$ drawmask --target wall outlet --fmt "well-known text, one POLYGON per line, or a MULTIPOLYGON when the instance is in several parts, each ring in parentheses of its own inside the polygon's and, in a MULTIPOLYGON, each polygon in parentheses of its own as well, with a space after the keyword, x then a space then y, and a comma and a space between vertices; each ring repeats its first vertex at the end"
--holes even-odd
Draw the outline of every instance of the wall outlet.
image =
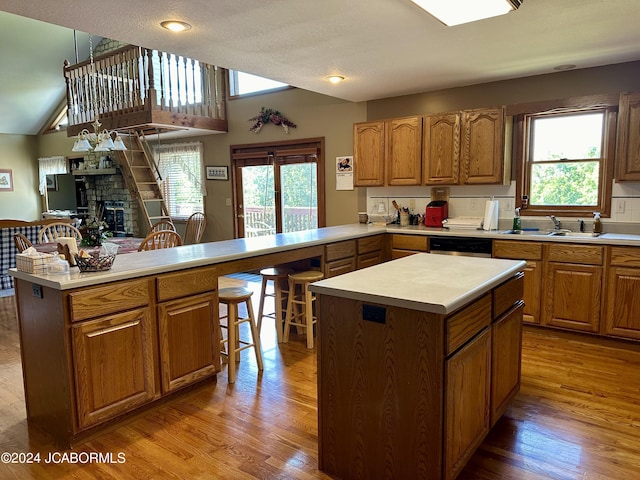
POLYGON ((504 211, 509 212, 513 210, 513 205, 511 200, 509 199, 508 199, 503 202, 504 207, 504 211))
POLYGON ((478 209, 478 200, 476 199, 471 199, 469 203, 470 209, 472 211, 477 211, 478 209))
POLYGON ((32 284, 32 295, 37 298, 43 298, 43 293, 42 288, 41 286, 36 284, 32 284))
POLYGON ((625 200, 621 199, 617 199, 616 213, 621 214, 625 213, 625 200))
POLYGON ((230 206, 232 205, 231 198, 226 198, 225 200, 225 204, 226 206, 230 206))
POLYGON ((415 211, 415 205, 416 207, 415 199, 411 198, 409 202, 410 205, 409 206, 412 211, 415 211))

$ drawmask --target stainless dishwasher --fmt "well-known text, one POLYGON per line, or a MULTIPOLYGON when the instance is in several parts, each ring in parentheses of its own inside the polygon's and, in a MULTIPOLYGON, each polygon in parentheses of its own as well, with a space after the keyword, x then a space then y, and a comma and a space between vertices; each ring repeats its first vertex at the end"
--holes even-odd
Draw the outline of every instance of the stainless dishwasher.
POLYGON ((487 238, 460 237, 450 236, 429 236, 429 249, 432 254, 440 254, 464 256, 492 257, 492 240, 487 238))

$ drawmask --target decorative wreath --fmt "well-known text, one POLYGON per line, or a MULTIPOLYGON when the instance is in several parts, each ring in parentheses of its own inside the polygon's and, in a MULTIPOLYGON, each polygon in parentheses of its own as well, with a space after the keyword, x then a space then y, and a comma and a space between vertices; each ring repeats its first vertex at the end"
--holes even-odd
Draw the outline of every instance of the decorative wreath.
POLYGON ((295 128, 298 126, 282 115, 279 111, 268 108, 262 107, 260 112, 255 116, 247 120, 255 123, 248 129, 258 134, 264 125, 270 122, 276 125, 282 125, 285 133, 289 133, 289 128, 295 128))

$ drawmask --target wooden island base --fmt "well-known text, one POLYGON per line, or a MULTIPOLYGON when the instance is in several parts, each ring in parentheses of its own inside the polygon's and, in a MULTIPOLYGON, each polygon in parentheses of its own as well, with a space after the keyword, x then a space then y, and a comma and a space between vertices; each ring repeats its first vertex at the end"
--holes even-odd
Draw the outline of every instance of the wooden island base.
POLYGON ((523 276, 519 274, 453 314, 445 315, 322 294, 318 295, 318 346, 319 469, 343 479, 411 478, 416 479, 454 479, 504 411, 520 386, 520 367, 523 276))

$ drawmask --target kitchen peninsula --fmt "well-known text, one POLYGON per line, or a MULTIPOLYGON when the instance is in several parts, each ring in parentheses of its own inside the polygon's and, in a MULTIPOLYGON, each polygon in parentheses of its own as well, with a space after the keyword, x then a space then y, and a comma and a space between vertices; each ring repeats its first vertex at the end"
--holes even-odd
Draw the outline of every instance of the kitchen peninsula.
POLYGON ((416 254, 407 257, 314 283, 311 288, 318 294, 318 364, 319 468, 332 475, 346 479, 409 478, 454 480, 520 388, 520 378, 523 278, 521 271, 526 264, 522 261, 416 254))

